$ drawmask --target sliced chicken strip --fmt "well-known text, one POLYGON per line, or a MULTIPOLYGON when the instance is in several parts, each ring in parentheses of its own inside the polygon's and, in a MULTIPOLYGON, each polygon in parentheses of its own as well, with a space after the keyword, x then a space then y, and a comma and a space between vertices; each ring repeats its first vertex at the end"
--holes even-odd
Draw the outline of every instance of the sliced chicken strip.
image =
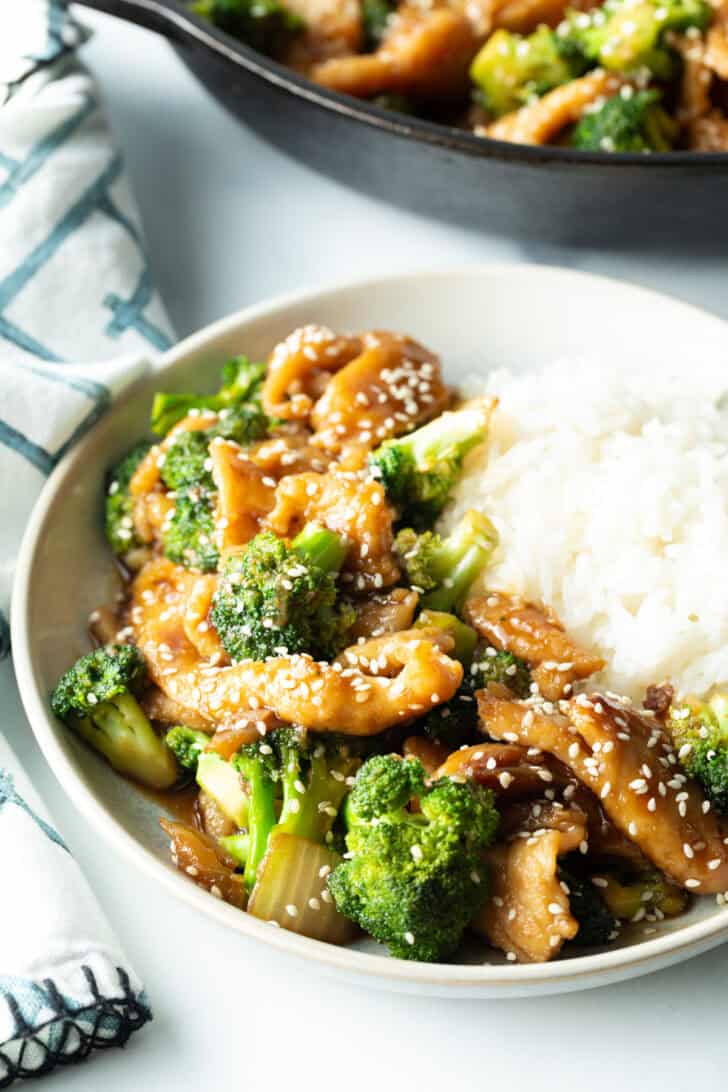
POLYGON ((503 117, 487 127, 475 129, 477 134, 499 140, 538 145, 546 144, 560 133, 566 127, 579 121, 589 107, 600 99, 615 95, 625 81, 617 76, 597 69, 589 74, 558 87, 538 99, 503 117))
POLYGON ((210 443, 209 451, 213 479, 218 492, 215 521, 218 546, 222 551, 245 544, 258 533, 264 520, 275 505, 275 481, 251 461, 246 452, 237 444, 219 438, 210 443))
POLYGON ((415 341, 402 335, 383 332, 363 334, 363 351, 332 378, 312 412, 311 422, 316 432, 313 442, 330 452, 337 453, 352 445, 371 448, 391 437, 405 433, 436 416, 446 408, 450 396, 442 381, 439 358, 415 341))
POLYGON ((220 641, 219 637, 210 620, 209 615, 218 581, 217 574, 205 574, 198 577, 190 589, 183 615, 183 628, 188 639, 203 658, 218 664, 229 663, 229 658, 220 641))
POLYGON ((267 375, 262 390, 262 405, 268 415, 286 420, 307 420, 315 401, 321 394, 331 375, 359 354, 362 347, 360 338, 338 335, 326 327, 315 325, 307 325, 294 331, 274 348, 269 358, 267 375))
POLYGON ((571 639, 558 619, 551 611, 517 597, 495 592, 467 600, 464 609, 466 620, 496 648, 510 652, 527 661, 532 668, 532 677, 544 698, 552 701, 570 693, 573 682, 589 677, 604 666, 604 661, 599 657, 581 648, 571 639))
POLYGON ((698 786, 682 773, 668 738, 655 718, 636 712, 630 704, 599 694, 560 702, 558 713, 550 703, 508 701, 480 690, 477 698, 482 728, 493 738, 546 750, 571 769, 583 784, 595 793, 608 817, 660 870, 694 893, 716 893, 728 889, 728 849, 723 840, 723 832, 698 786))
POLYGON ((577 812, 563 812, 560 816, 559 829, 549 830, 544 827, 525 838, 494 846, 486 854, 490 869, 490 897, 472 927, 483 934, 493 946, 514 954, 519 962, 545 962, 557 955, 566 940, 574 939, 580 926, 571 913, 568 896, 558 880, 558 858, 576 849, 585 838, 584 818, 577 812))
POLYGON ((290 475, 281 480, 275 494, 276 504, 267 519, 267 527, 280 536, 293 538, 310 521, 320 522, 330 530, 345 537, 351 543, 344 567, 343 582, 352 584, 356 591, 375 590, 393 585, 399 576, 399 568, 394 554, 393 511, 387 503, 384 489, 380 483, 365 479, 359 474, 336 469, 325 475, 310 473, 290 475))
POLYGON ((379 647, 370 642, 371 659, 384 662, 387 670, 376 674, 358 667, 345 667, 340 663, 318 663, 308 656, 282 657, 263 662, 245 662, 224 668, 204 663, 184 632, 184 613, 190 590, 187 571, 162 560, 147 565, 134 582, 131 621, 136 641, 145 656, 152 680, 176 702, 197 710, 201 716, 218 725, 232 728, 249 709, 271 709, 285 722, 298 724, 313 732, 342 732, 354 735, 374 735, 395 724, 411 720, 452 697, 462 681, 462 666, 443 652, 433 641, 424 639, 422 629, 381 637, 379 647))
POLYGON ((506 801, 512 810, 513 803, 540 797, 548 793, 555 807, 561 802, 568 807, 577 808, 583 815, 588 831, 588 849, 591 856, 601 858, 620 858, 633 867, 644 867, 647 863, 641 851, 613 825, 591 791, 581 784, 571 770, 552 755, 535 747, 528 748, 510 743, 485 743, 460 749, 451 754, 437 771, 437 777, 470 778, 495 792, 499 802, 506 801))
POLYGON ((482 38, 465 14, 447 6, 429 7, 413 2, 400 5, 390 24, 390 29, 380 47, 373 53, 336 58, 314 66, 308 74, 314 81, 334 90, 363 98, 370 98, 383 93, 396 93, 430 100, 459 98, 468 92, 468 69, 482 38))

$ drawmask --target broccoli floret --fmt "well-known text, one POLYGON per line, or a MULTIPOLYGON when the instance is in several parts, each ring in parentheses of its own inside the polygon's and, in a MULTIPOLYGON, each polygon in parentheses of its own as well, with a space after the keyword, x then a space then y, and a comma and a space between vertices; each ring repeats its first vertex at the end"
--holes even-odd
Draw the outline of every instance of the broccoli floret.
POLYGON ((205 572, 217 570, 219 560, 219 550, 216 542, 215 521, 216 493, 208 488, 196 485, 176 492, 174 508, 162 531, 162 542, 165 556, 176 563, 205 572))
POLYGON ((207 733, 184 726, 175 726, 168 731, 165 736, 165 744, 175 756, 181 767, 195 773, 200 755, 206 748, 210 738, 207 733))
POLYGON ((558 872, 559 881, 568 887, 568 894, 570 911, 579 924, 578 933, 571 943, 576 946, 585 947, 604 946, 614 939, 618 925, 602 897, 589 879, 584 877, 562 864, 558 872))
POLYGON ((192 411, 210 410, 217 413, 245 403, 257 403, 267 367, 263 364, 250 362, 244 355, 227 362, 222 370, 222 384, 217 393, 212 395, 158 392, 154 398, 151 416, 151 427, 157 435, 166 435, 170 429, 192 411))
POLYGON ((285 648, 289 654, 306 652, 319 658, 330 658, 344 646, 346 633, 355 619, 353 608, 338 604, 336 577, 347 553, 347 545, 341 537, 316 524, 308 524, 291 544, 268 532, 261 532, 241 550, 226 559, 213 603, 211 618, 224 647, 234 661, 251 658, 258 660, 277 655, 285 648))
POLYGON ((352 857, 336 868, 327 881, 338 910, 388 947, 395 957, 428 961, 444 960, 456 950, 466 927, 481 906, 487 894, 487 879, 480 852, 492 842, 499 818, 490 792, 471 782, 461 783, 444 778, 427 787, 424 769, 417 760, 402 760, 394 754, 370 757, 358 773, 345 810, 348 827, 346 842, 352 857), (407 809, 413 795, 419 800, 420 812, 407 809))
POLYGON ((525 698, 530 694, 531 674, 526 663, 509 652, 498 650, 488 645, 478 645, 470 663, 465 663, 462 683, 453 698, 429 711, 416 725, 416 730, 454 750, 461 746, 475 742, 482 737, 479 725, 476 692, 494 683, 507 687, 517 698, 525 698))
POLYGON ((659 872, 650 870, 636 873, 610 873, 601 877, 602 883, 599 889, 600 895, 614 918, 620 921, 630 921, 637 915, 639 919, 646 913, 670 917, 679 915, 686 909, 690 896, 687 892, 671 882, 659 872))
POLYGON ((148 452, 151 446, 148 442, 140 442, 133 447, 116 465, 108 474, 105 507, 105 530, 107 539, 114 553, 122 558, 135 548, 142 545, 134 529, 133 516, 133 501, 129 491, 129 484, 137 468, 148 452))
POLYGON ((421 604, 424 609, 440 612, 458 612, 472 584, 487 565, 498 542, 497 532, 488 518, 475 510, 470 509, 446 539, 429 530, 419 534, 410 528, 399 531, 395 541, 395 549, 408 582, 424 593, 421 604))
POLYGON ((673 703, 669 710, 667 724, 681 763, 687 774, 699 782, 713 806, 722 814, 728 814, 728 694, 717 693, 707 701, 692 699, 673 703))
POLYGON ((570 43, 590 62, 612 71, 629 72, 645 69, 659 79, 668 80, 676 74, 676 55, 665 43, 666 31, 682 32, 692 27, 705 30, 712 18, 712 7, 704 0, 608 0, 602 6, 589 12, 570 11, 556 32, 562 41, 570 43))
POLYGON ((327 840, 340 805, 348 790, 347 780, 357 768, 359 760, 334 737, 324 741, 312 740, 303 732, 295 728, 282 728, 261 740, 243 747, 233 759, 233 764, 247 782, 249 797, 248 822, 248 847, 244 877, 249 891, 254 886, 260 862, 265 854, 271 834, 275 831, 289 834, 322 844, 327 840), (281 797, 279 814, 277 800, 281 797))
POLYGON ((420 530, 431 528, 444 506, 461 472, 465 456, 485 440, 490 411, 481 403, 474 403, 454 412, 447 412, 408 435, 386 441, 370 457, 369 465, 371 473, 382 482, 390 502, 398 509, 401 522, 420 530))
POLYGON ((362 0, 361 7, 362 30, 364 50, 366 52, 375 50, 380 44, 386 32, 390 16, 395 9, 395 4, 390 0, 362 0))
POLYGON ((549 27, 541 26, 528 37, 499 28, 490 36, 473 61, 470 70, 470 77, 476 85, 484 106, 493 115, 500 116, 515 110, 532 99, 580 75, 584 69, 583 59, 574 51, 564 50, 562 40, 549 27))
POLYGON ((661 94, 655 90, 634 92, 628 87, 629 95, 622 93, 608 99, 594 111, 585 114, 574 129, 571 138, 572 145, 585 150, 617 152, 660 152, 669 151, 677 134, 677 125, 659 104, 661 94))
POLYGON ((80 658, 61 678, 51 696, 51 706, 54 713, 93 747, 106 757, 114 768, 146 785, 159 789, 169 788, 177 779, 178 771, 174 756, 157 735, 136 698, 146 679, 146 668, 141 652, 133 645, 121 645, 96 649, 80 658))
POLYGON ((280 57, 289 43, 303 28, 305 24, 301 18, 277 0, 196 0, 191 9, 196 14, 207 19, 227 33, 266 55, 276 58, 280 57))
POLYGON ((164 484, 171 490, 183 490, 189 487, 199 486, 210 491, 214 490, 214 484, 209 464, 209 436, 206 430, 182 430, 177 433, 165 454, 160 471, 160 475, 164 484))

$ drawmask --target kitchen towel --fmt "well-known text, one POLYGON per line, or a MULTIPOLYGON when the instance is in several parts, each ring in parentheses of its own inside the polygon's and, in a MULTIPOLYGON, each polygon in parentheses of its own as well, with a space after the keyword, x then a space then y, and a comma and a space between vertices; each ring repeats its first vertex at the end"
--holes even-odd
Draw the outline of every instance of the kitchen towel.
MULTIPOLYGON (((170 339, 169 325, 153 286, 136 211, 91 78, 75 54, 87 35, 61 0, 2 0, 0 7, 0 389, 3 395, 0 409, 0 654, 9 651, 8 607, 14 564, 27 517, 47 476, 70 445, 92 425, 114 397, 170 339)), ((0 1089, 18 1077, 33 1075, 82 1058, 97 1047, 121 1044, 151 1017, 140 979, 129 965, 75 861, 20 768, 0 725, 0 859, 7 882, 2 884, 0 946, 0 1089)))

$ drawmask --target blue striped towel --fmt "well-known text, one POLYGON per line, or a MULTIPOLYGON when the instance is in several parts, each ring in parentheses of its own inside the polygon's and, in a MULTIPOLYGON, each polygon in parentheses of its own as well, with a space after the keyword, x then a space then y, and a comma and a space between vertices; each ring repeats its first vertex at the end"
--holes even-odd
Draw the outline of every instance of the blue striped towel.
MULTIPOLYGON (((0 485, 3 501, 0 525, 0 647, 7 653, 7 612, 15 554, 32 505, 53 466, 154 353, 170 344, 169 326, 153 287, 138 221, 117 150, 113 147, 92 79, 81 67, 74 52, 86 37, 61 0, 3 0, 0 40, 0 390, 0 485)), ((128 963, 78 867, 23 774, 7 740, 0 733, 0 857, 5 875, 23 875, 24 883, 3 885, 0 939, 0 1086, 86 1056, 95 1047, 121 1043, 151 1017, 140 980, 128 963)))

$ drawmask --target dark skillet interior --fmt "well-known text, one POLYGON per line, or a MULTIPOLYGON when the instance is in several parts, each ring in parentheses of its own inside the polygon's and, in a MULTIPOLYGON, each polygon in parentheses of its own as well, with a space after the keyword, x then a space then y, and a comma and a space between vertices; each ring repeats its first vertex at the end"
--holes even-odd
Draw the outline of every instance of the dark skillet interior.
POLYGON ((455 129, 388 112, 319 87, 200 21, 175 0, 85 0, 86 6, 122 17, 166 35, 191 71, 236 116, 292 156, 356 188, 400 206, 476 229, 542 242, 616 247, 653 246, 674 250, 703 248, 720 251, 728 241, 728 154, 670 153, 653 155, 586 153, 564 148, 523 146, 480 138, 455 129))

